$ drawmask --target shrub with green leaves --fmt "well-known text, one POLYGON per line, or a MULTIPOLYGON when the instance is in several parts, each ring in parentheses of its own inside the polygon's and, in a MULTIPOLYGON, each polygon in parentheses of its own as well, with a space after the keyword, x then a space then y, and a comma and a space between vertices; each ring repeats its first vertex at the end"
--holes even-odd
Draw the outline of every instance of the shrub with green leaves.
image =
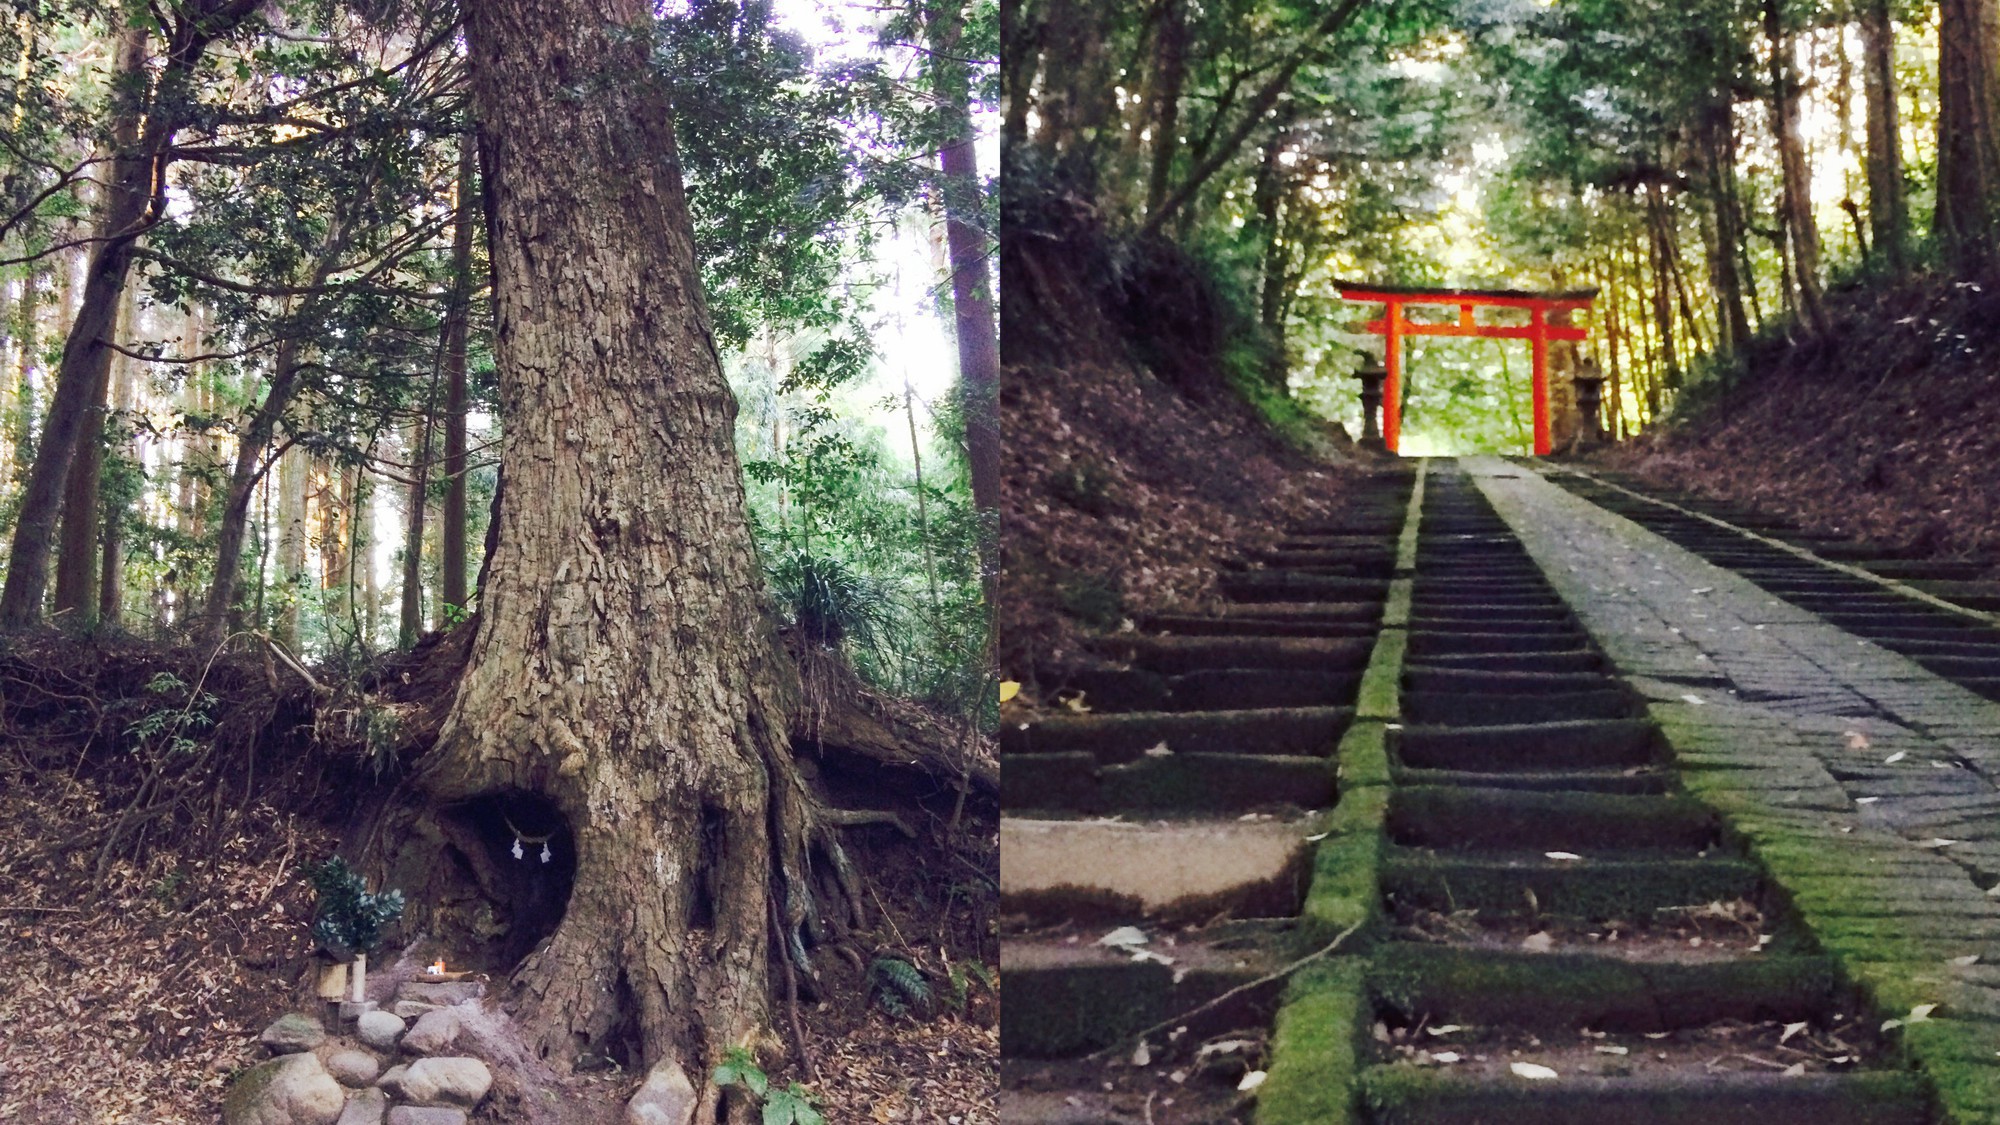
POLYGON ((400 917, 406 905, 401 891, 393 889, 377 893, 369 892, 363 879, 338 855, 320 863, 306 865, 305 871, 319 896, 311 931, 318 944, 337 960, 350 961, 357 955, 374 953, 381 946, 386 928, 400 917))
POLYGON ((761 1125, 825 1125, 825 1119, 818 1109, 813 1095, 796 1081, 783 1088, 774 1088, 747 1048, 737 1047, 730 1050, 712 1073, 711 1080, 714 1085, 724 1088, 739 1086, 749 1091, 762 1104, 761 1125))

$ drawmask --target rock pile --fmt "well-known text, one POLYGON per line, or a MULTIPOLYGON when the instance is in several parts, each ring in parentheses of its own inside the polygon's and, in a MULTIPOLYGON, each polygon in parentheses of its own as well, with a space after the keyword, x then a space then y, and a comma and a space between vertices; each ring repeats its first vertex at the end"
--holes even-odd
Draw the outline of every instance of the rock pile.
POLYGON ((273 1058, 241 1074, 228 1091, 223 1109, 223 1125, 465 1125, 494 1085, 487 1061, 453 1052, 460 1038, 462 1004, 477 1009, 484 986, 474 982, 428 983, 412 980, 397 985, 391 1009, 383 1010, 375 1001, 341 1005, 342 1030, 331 1034, 318 1018, 300 1012, 285 1014, 265 1029, 259 1039, 273 1058))

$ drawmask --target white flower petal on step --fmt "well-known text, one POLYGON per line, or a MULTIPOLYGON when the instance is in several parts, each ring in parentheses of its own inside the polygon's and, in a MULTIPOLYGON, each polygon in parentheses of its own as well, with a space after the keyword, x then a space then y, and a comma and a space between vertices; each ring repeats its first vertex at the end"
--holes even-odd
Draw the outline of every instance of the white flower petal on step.
POLYGON ((1785 1024, 1779 1042, 1781 1046, 1794 1036, 1802 1032, 1809 1026, 1806 1021, 1785 1024))
POLYGON ((1150 937, 1137 927, 1128 925, 1117 928, 1098 939, 1097 944, 1117 948, 1124 948, 1144 945, 1150 943, 1150 937))
POLYGON ((1594 1046, 1594 1050, 1598 1053, 1621 1056, 1629 1054, 1629 1048, 1621 1045, 1600 1044, 1594 1046))
POLYGON ((1897 751, 1884 759, 1884 764, 1893 764, 1898 762, 1907 757, 1906 751, 1897 751))
POLYGON ((1258 1070, 1246 1073, 1240 1081, 1237 1088, 1238 1092, 1245 1092, 1255 1090, 1265 1082, 1268 1073, 1264 1071, 1258 1070))
POLYGON ((1579 861, 1585 858, 1580 855, 1575 853, 1564 851, 1549 851, 1545 853, 1545 857, 1552 860, 1563 861, 1579 861))

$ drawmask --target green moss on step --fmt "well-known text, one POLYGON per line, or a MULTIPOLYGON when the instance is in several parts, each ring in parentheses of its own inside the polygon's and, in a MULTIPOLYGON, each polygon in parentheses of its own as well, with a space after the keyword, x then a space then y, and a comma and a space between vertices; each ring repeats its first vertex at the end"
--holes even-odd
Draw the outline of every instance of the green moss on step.
POLYGON ((1345 1125, 1355 1119, 1354 1088, 1358 1044, 1369 1016, 1364 989, 1365 967, 1362 958, 1341 957, 1306 968, 1293 978, 1277 1020, 1267 1080, 1259 1090, 1256 1125, 1345 1125))
POLYGON ((1348 790, 1328 820, 1327 838, 1319 843, 1314 855, 1314 870, 1300 918, 1299 942, 1302 953, 1318 948, 1353 926, 1361 927, 1349 940, 1349 950, 1360 950, 1377 936, 1382 923, 1379 888, 1379 875, 1382 846, 1382 825, 1389 793, 1385 787, 1371 786, 1348 790))
POLYGON ((1386 730, 1380 722, 1360 721, 1350 727, 1342 738, 1337 752, 1338 774, 1342 791, 1349 792, 1362 787, 1385 786, 1391 783, 1390 765, 1386 745, 1386 730))
POLYGON ((1356 696, 1358 717, 1393 722, 1400 720, 1400 681, 1407 650, 1408 633, 1399 628, 1385 628, 1378 636, 1356 696))

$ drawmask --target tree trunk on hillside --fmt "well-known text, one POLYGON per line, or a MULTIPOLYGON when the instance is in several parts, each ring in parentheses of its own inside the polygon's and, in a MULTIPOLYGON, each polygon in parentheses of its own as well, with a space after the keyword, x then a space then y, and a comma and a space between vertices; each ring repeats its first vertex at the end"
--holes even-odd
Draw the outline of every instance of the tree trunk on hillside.
POLYGON ((1787 230, 1796 287, 1810 331, 1821 337, 1832 330, 1823 302, 1819 274, 1819 238, 1810 195, 1811 178, 1800 133, 1798 95, 1794 71, 1792 38, 1784 23, 1783 0, 1765 0, 1765 28, 1770 47, 1772 131, 1779 145, 1783 195, 1782 220, 1787 230))
POLYGON ((471 260, 477 215, 476 144, 472 137, 462 138, 454 220, 453 254, 454 301, 447 313, 444 360, 446 389, 443 467, 447 482, 441 515, 440 594, 436 609, 436 625, 448 626, 448 606, 463 611, 467 606, 467 554, 468 486, 467 417, 468 413, 467 356, 468 324, 474 289, 471 260))
POLYGON ((1996 22, 2000 20, 2000 7, 1992 0, 1940 0, 1940 30, 1937 201, 1934 226, 1951 264, 1962 274, 1978 273, 1994 260, 1995 191, 2000 188, 2000 111, 1996 111, 1996 97, 2000 97, 2000 75, 1996 75, 1996 22))
POLYGON ((1186 0, 1160 0, 1162 7, 1156 41, 1151 87, 1150 125, 1152 157, 1147 189, 1146 210, 1148 214, 1159 208, 1165 199, 1171 182, 1174 160, 1178 149, 1179 107, 1186 75, 1188 39, 1186 0))
MULTIPOLYGON (((126 511, 122 505, 102 507, 102 555, 97 593, 97 621, 102 626, 116 628, 123 624, 125 587, 124 580, 124 552, 126 511)), ((128 418, 136 403, 137 361, 122 355, 113 360, 111 382, 111 405, 114 416, 128 418)), ((130 433, 121 422, 115 432, 126 440, 119 458, 128 462, 134 459, 130 433)), ((136 310, 128 307, 125 313, 126 331, 131 332, 136 310)))
POLYGON ((1747 342, 1750 332, 1744 306, 1743 282, 1738 266, 1743 230, 1734 206, 1735 146, 1733 116, 1728 92, 1723 91, 1706 107, 1702 121, 1701 150, 1713 235, 1709 250, 1709 263, 1713 289, 1719 306, 1718 327, 1721 349, 1732 352, 1747 342))
POLYGON ((980 545, 982 583, 990 610, 997 573, 1000 476, 1000 441, 997 417, 999 386, 999 349, 990 278, 991 241, 985 230, 985 204, 974 152, 975 135, 970 115, 969 67, 958 59, 963 21, 957 0, 938 0, 930 25, 933 77, 944 136, 950 138, 941 151, 942 191, 950 258, 955 324, 960 366, 960 390, 974 503, 981 524, 980 545))
POLYGON ((431 454, 431 427, 434 410, 426 410, 426 417, 410 423, 406 437, 410 478, 405 499, 406 515, 404 548, 399 596, 398 648, 413 647, 423 630, 422 597, 423 591, 422 572, 428 499, 429 465, 431 454))
POLYGON ((1869 205, 1869 220, 1874 248, 1893 275, 1901 277, 1908 271, 1908 214, 1900 140, 1899 110, 1893 61, 1894 29, 1886 0, 1863 0, 1860 15, 1863 49, 1862 70, 1865 99, 1866 143, 1865 166, 1869 205))
POLYGON ((1647 192, 1648 228, 1648 243, 1652 276, 1652 301, 1665 384, 1670 389, 1680 386, 1681 371, 1673 327, 1671 281, 1668 275, 1668 248, 1665 244, 1661 225, 1654 217, 1658 205, 1650 189, 1641 189, 1647 192))
MULTIPOLYGON (((133 247, 147 223, 156 197, 164 204, 165 164, 179 119, 191 103, 190 78, 209 42, 232 31, 261 7, 263 0, 199 0, 179 8, 180 21, 163 33, 168 49, 154 89, 148 94, 143 66, 113 82, 134 100, 118 113, 130 115, 135 144, 116 153, 109 166, 98 227, 99 241, 89 255, 80 305, 69 330, 33 468, 17 515, 4 590, 0 590, 0 629, 18 629, 40 621, 47 584, 50 549, 69 472, 89 420, 92 396, 99 396, 111 354, 108 345, 130 269, 133 247)), ((145 54, 120 52, 120 66, 145 54)))
MULTIPOLYGON (((199 634, 202 644, 217 645, 228 632, 239 582, 239 573, 252 500, 258 483, 272 465, 265 459, 278 426, 296 390, 300 371, 300 344, 290 337, 279 343, 264 400, 253 413, 239 438, 218 527, 215 569, 204 606, 199 634)), ((325 269, 316 272, 314 285, 324 281, 325 269)))
POLYGON ((306 584, 307 534, 307 496, 310 459, 302 448, 294 447, 282 453, 278 463, 279 489, 277 550, 279 594, 273 632, 279 641, 295 652, 300 649, 300 604, 306 584))
MULTIPOLYGON (((536 794, 560 814, 575 844, 575 881, 557 929, 515 970, 509 1003, 529 1042, 560 1065, 635 1030, 647 1062, 671 1057, 697 1076, 765 1027, 772 915, 782 913, 787 947, 812 913, 804 846, 815 824, 787 742, 794 679, 766 610, 734 442, 735 405, 711 340, 663 86, 650 76, 651 6, 641 0, 475 0, 465 12, 498 318, 495 343, 503 412, 504 499, 469 662, 435 744, 415 766, 411 789, 439 805, 510 793, 536 794)), ((705 1084, 700 1122, 714 1121, 721 1091, 705 1084)))

